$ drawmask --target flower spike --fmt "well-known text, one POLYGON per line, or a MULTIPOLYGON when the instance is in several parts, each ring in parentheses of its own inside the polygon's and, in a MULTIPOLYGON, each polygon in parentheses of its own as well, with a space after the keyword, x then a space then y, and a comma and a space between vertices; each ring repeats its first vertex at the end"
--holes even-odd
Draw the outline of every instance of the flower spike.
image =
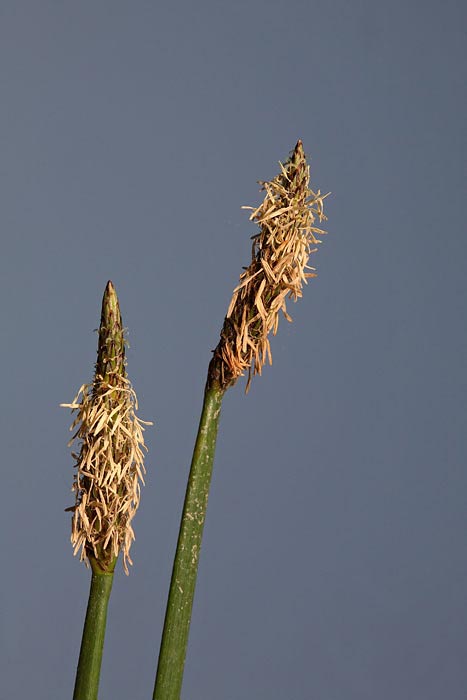
POLYGON ((95 374, 92 384, 84 384, 71 404, 61 404, 78 413, 70 429, 77 429, 70 443, 80 441, 79 453, 73 455, 76 461, 76 470, 72 489, 75 493, 75 505, 68 509, 73 511, 71 541, 76 555, 80 551, 80 559, 96 564, 103 571, 112 571, 121 549, 124 569, 128 575, 128 564, 132 564, 129 552, 134 536, 132 521, 140 502, 140 483, 144 483, 144 425, 152 425, 136 417, 137 397, 126 375, 125 346, 124 332, 118 300, 113 283, 108 281, 103 298, 95 374))
POLYGON ((326 220, 323 209, 323 201, 327 195, 322 195, 320 191, 314 192, 309 188, 310 174, 302 144, 299 140, 286 163, 280 165, 280 173, 271 182, 259 182, 266 194, 259 208, 243 207, 252 210, 250 217, 260 228, 260 232, 252 237, 253 242, 251 263, 240 276, 239 284, 234 290, 217 346, 210 365, 210 380, 218 382, 224 389, 233 384, 248 369, 247 392, 253 375, 260 374, 266 361, 273 363, 268 335, 271 330, 275 336, 278 328, 280 310, 288 321, 292 320, 286 310, 286 299, 296 300, 302 296, 302 286, 308 279, 316 276, 315 269, 308 266, 309 256, 315 252, 320 241, 316 236, 327 233, 314 225, 316 217, 320 222, 326 220))

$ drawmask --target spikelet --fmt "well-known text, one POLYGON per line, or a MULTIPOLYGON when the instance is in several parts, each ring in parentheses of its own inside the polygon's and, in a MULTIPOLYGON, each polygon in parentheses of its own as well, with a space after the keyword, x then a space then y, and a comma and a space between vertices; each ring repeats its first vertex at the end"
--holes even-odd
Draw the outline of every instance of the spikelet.
POLYGON ((250 220, 258 224, 260 232, 252 237, 253 242, 251 263, 240 276, 239 284, 234 290, 221 333, 219 343, 214 352, 210 367, 210 381, 217 381, 223 389, 232 384, 248 369, 247 392, 253 375, 260 374, 266 361, 273 364, 268 333, 276 334, 281 310, 288 322, 292 320, 286 310, 286 299, 295 301, 302 296, 302 286, 308 279, 316 276, 315 269, 308 266, 309 256, 315 252, 320 241, 316 236, 326 232, 314 226, 316 217, 321 222, 326 220, 323 209, 323 201, 327 195, 312 191, 309 187, 310 175, 302 144, 299 140, 286 163, 280 166, 280 173, 271 182, 259 182, 266 194, 259 208, 242 207, 251 210, 250 220))
POLYGON ((69 444, 77 440, 80 444, 79 454, 71 453, 77 463, 72 489, 75 493, 75 505, 68 509, 73 512, 71 540, 75 555, 80 552, 80 559, 87 563, 91 557, 103 571, 112 569, 120 551, 122 551, 124 571, 128 574, 128 564, 132 564, 129 552, 134 536, 132 521, 140 502, 140 483, 144 483, 144 425, 152 425, 136 417, 137 397, 126 375, 124 331, 117 297, 113 284, 109 280, 103 297, 97 361, 93 383, 83 385, 71 404, 62 404, 78 414, 69 430, 76 430, 69 444))

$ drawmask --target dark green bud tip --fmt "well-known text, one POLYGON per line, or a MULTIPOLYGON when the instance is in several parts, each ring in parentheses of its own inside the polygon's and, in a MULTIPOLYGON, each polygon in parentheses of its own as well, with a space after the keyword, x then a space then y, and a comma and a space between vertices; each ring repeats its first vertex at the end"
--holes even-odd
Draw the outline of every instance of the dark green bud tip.
POLYGON ((99 377, 101 381, 109 382, 114 375, 125 376, 125 349, 124 332, 119 304, 116 292, 113 284, 109 279, 104 294, 102 304, 101 319, 99 333, 98 350, 96 366, 96 377, 99 377))

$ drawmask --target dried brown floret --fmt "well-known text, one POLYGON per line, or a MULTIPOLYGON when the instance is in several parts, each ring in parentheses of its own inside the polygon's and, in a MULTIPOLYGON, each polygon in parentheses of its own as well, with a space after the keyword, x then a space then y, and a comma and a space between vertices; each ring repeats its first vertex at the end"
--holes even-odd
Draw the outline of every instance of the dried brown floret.
POLYGON ((321 242, 316 236, 326 232, 314 226, 315 218, 324 221, 323 201, 326 196, 309 188, 310 175, 301 140, 298 142, 285 165, 280 164, 281 172, 272 181, 260 183, 266 194, 262 203, 258 208, 242 207, 253 211, 249 218, 260 226, 260 232, 252 237, 252 259, 248 268, 241 274, 238 286, 234 290, 221 333, 220 341, 214 352, 210 367, 210 381, 217 381, 224 389, 232 384, 248 369, 247 392, 253 375, 260 374, 266 361, 273 363, 268 335, 270 331, 277 333, 280 310, 288 321, 292 320, 286 309, 286 299, 296 300, 302 296, 302 285, 310 278, 316 276, 315 269, 308 266, 309 256, 317 250, 315 246, 321 242))

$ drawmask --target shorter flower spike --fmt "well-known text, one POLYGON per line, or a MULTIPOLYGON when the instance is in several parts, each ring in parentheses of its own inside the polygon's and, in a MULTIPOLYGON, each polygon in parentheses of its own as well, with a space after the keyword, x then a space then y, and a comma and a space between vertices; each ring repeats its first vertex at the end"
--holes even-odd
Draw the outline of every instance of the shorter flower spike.
POLYGON ((152 425, 136 417, 137 397, 126 375, 125 346, 124 332, 118 300, 113 283, 108 281, 103 298, 97 358, 93 383, 83 385, 71 404, 61 404, 78 413, 70 429, 77 429, 69 445, 77 439, 80 443, 79 454, 71 453, 76 460, 76 470, 72 489, 75 493, 75 505, 68 509, 73 511, 71 541, 76 555, 79 551, 81 560, 90 560, 105 572, 113 570, 118 554, 122 549, 124 570, 128 575, 128 564, 132 564, 129 552, 134 536, 131 523, 140 502, 140 482, 144 484, 144 425, 152 425))
POLYGON ((299 140, 286 163, 280 166, 281 172, 271 182, 259 182, 266 193, 264 200, 258 208, 242 207, 251 210, 250 220, 256 222, 261 230, 253 238, 251 263, 240 276, 239 284, 235 289, 210 366, 209 381, 219 383, 223 389, 231 385, 248 369, 247 392, 253 375, 260 374, 267 359, 272 364, 271 350, 268 335, 271 330, 275 335, 278 328, 280 310, 288 321, 292 320, 286 311, 286 299, 290 298, 295 301, 302 296, 302 286, 309 278, 317 276, 313 268, 307 266, 309 258, 321 241, 314 235, 327 233, 314 226, 316 216, 320 222, 326 220, 323 209, 323 201, 327 195, 312 191, 309 187, 310 174, 302 144, 299 140))

